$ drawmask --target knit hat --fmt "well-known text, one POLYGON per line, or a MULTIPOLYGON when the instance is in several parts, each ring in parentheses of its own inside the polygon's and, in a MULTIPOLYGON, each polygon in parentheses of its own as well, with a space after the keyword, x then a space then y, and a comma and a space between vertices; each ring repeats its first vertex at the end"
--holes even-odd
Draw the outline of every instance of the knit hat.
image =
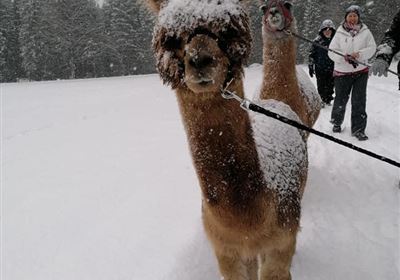
POLYGON ((325 20, 324 20, 320 26, 319 31, 321 31, 327 28, 332 28, 330 29, 336 30, 335 24, 334 24, 332 20, 328 19, 327 19, 325 20))
POLYGON ((356 5, 352 5, 346 9, 345 18, 346 18, 349 13, 356 13, 358 16, 359 18, 361 15, 361 10, 360 6, 356 5))

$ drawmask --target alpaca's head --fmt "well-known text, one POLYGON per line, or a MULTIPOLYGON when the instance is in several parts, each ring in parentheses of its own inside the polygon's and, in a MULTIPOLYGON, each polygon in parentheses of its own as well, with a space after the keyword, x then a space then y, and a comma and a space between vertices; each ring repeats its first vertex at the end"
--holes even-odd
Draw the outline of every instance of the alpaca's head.
POLYGON ((288 36, 284 31, 295 31, 296 27, 296 23, 293 15, 292 8, 292 0, 262 0, 262 4, 260 8, 263 14, 263 34, 273 38, 282 38, 288 36))
POLYGON ((219 90, 229 78, 242 75, 243 66, 249 54, 251 46, 251 38, 248 15, 244 8, 241 0, 147 0, 152 7, 154 11, 158 13, 158 17, 153 36, 153 45, 157 62, 157 68, 164 82, 175 88, 185 86, 194 92, 213 92, 219 90))

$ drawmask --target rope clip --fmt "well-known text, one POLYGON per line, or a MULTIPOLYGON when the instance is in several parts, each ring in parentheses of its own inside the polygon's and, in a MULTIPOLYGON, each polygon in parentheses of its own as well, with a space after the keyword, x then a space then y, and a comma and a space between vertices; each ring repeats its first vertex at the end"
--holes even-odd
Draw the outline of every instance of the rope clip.
POLYGON ((221 89, 221 94, 223 98, 228 100, 233 99, 239 102, 240 103, 240 107, 245 110, 250 110, 249 105, 250 107, 251 101, 247 100, 249 99, 239 97, 235 92, 230 91, 227 89, 233 80, 233 79, 227 83, 226 87, 221 89))

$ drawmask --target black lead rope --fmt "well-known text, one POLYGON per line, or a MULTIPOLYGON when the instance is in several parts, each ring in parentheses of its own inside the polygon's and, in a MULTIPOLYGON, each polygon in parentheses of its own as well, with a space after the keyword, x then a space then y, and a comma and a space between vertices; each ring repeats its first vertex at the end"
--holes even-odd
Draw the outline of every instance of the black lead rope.
POLYGON ((400 163, 393 160, 364 149, 329 135, 308 127, 302 124, 270 111, 255 104, 249 102, 249 109, 256 112, 266 115, 277 120, 295 127, 299 129, 304 130, 341 145, 357 151, 364 154, 377 159, 383 161, 400 168, 400 163))
POLYGON ((400 168, 400 163, 388 158, 374 153, 339 139, 327 134, 321 132, 306 126, 296 121, 287 118, 283 116, 268 110, 262 107, 257 105, 246 99, 242 99, 234 93, 225 89, 222 92, 222 96, 226 99, 234 99, 240 102, 240 106, 244 109, 253 111, 267 116, 297 128, 311 133, 317 135, 321 137, 329 140, 338 144, 354 150, 369 156, 397 167, 400 168))
MULTIPOLYGON (((336 54, 343 57, 347 57, 345 55, 341 53, 331 49, 330 48, 318 43, 311 40, 302 36, 287 30, 285 30, 286 33, 300 39, 310 43, 318 47, 326 50, 336 54)), ((362 62, 355 59, 352 60, 355 62, 355 63, 369 67, 371 67, 371 65, 362 62)), ((400 77, 400 74, 397 73, 389 69, 386 71, 399 77, 400 77)))

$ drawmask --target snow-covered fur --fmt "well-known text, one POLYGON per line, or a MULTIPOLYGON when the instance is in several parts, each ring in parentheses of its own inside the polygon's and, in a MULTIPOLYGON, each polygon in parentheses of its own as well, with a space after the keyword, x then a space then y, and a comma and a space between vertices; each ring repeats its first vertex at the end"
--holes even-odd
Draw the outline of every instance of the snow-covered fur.
MULTIPOLYGON (((260 161, 264 171, 265 178, 275 189, 278 194, 278 216, 286 217, 291 224, 286 234, 282 234, 278 242, 279 249, 275 249, 278 253, 268 255, 269 260, 262 263, 269 269, 268 276, 260 279, 272 279, 287 280, 291 279, 290 270, 293 255, 295 251, 296 239, 301 212, 301 200, 306 184, 308 169, 307 133, 301 132, 296 128, 269 120, 259 120, 260 116, 255 116, 254 133, 260 155, 264 155, 260 161), (283 259, 279 265, 267 262, 279 257, 283 259), (261 122, 271 122, 267 126, 268 130, 263 131, 261 122), (262 143, 261 139, 268 139, 269 143, 262 143), (265 136, 266 131, 270 133, 269 137, 265 136)), ((290 35, 285 31, 296 32, 296 26, 292 11, 292 7, 289 1, 277 0, 268 2, 263 7, 263 61, 264 71, 263 82, 259 95, 254 98, 270 110, 302 123, 310 127, 314 125, 321 108, 321 100, 316 89, 304 71, 296 67, 296 46, 294 37, 290 35)), ((282 228, 286 230, 285 223, 282 228)))
POLYGON ((194 33, 206 33, 214 35, 218 40, 219 45, 227 55, 230 63, 230 69, 233 76, 242 71, 242 68, 248 57, 251 49, 251 37, 248 14, 242 5, 239 5, 240 0, 211 0, 207 1, 197 0, 172 0, 164 3, 159 13, 158 20, 155 27, 153 37, 153 48, 155 52, 157 68, 165 84, 170 84, 173 89, 183 84, 184 66, 182 63, 182 51, 179 47, 186 43, 194 33))
MULTIPOLYGON (((292 15, 292 19, 289 25, 287 22, 285 30, 272 30, 267 26, 276 21, 271 15, 270 10, 264 10, 263 23, 263 58, 264 76, 263 83, 260 94, 260 99, 274 99, 289 105, 305 125, 312 127, 317 119, 321 108, 321 100, 317 91, 308 77, 300 67, 296 67, 296 47, 295 38, 284 32, 286 30, 297 33, 296 22, 292 15)), ((277 16, 276 12, 272 10, 273 14, 277 16)), ((288 2, 279 0, 275 2, 288 2)), ((291 12, 291 9, 286 12, 291 12)))
MULTIPOLYGON (((373 35, 365 24, 363 24, 360 30, 354 37, 340 25, 337 31, 330 44, 329 48, 344 55, 351 54, 354 52, 359 52, 360 56, 357 60, 366 64, 370 58, 375 54, 376 48, 376 44, 373 35)), ((355 68, 350 64, 341 56, 332 52, 329 52, 328 55, 335 63, 334 70, 340 72, 344 73, 348 73, 360 71, 368 67, 360 64, 355 68)))
MULTIPOLYGON (((277 209, 278 213, 279 223, 283 228, 296 228, 300 218, 300 200, 304 189, 305 177, 308 163, 307 152, 306 136, 304 132, 285 124, 257 113, 251 113, 252 125, 261 166, 265 180, 269 185, 268 187, 277 192, 278 196, 278 205, 277 209)), ((267 110, 278 113, 286 118, 301 122, 296 113, 285 103, 272 99, 258 100, 257 103, 267 110)))
MULTIPOLYGON (((225 280, 253 280, 264 279, 290 280, 289 268, 294 251, 300 216, 300 200, 306 182, 307 168, 306 136, 296 129, 260 115, 250 115, 233 100, 224 100, 221 96, 221 88, 233 77, 228 89, 243 97, 243 61, 247 58, 251 42, 248 16, 240 0, 172 0, 163 2, 148 0, 158 13, 158 23, 155 29, 153 44, 161 77, 175 89, 194 165, 202 192, 202 214, 205 231, 214 249, 221 274, 225 280)), ((308 100, 303 96, 301 104, 305 117, 292 108, 292 103, 285 104, 279 100, 260 100, 261 105, 272 110, 276 110, 289 118, 303 121, 313 103, 312 99, 308 100)), ((280 80, 291 79, 294 74, 289 75, 279 67, 277 75, 280 80)), ((288 90, 292 94, 292 90, 283 86, 278 92, 288 90)), ((298 86, 296 94, 300 94, 298 86)))

